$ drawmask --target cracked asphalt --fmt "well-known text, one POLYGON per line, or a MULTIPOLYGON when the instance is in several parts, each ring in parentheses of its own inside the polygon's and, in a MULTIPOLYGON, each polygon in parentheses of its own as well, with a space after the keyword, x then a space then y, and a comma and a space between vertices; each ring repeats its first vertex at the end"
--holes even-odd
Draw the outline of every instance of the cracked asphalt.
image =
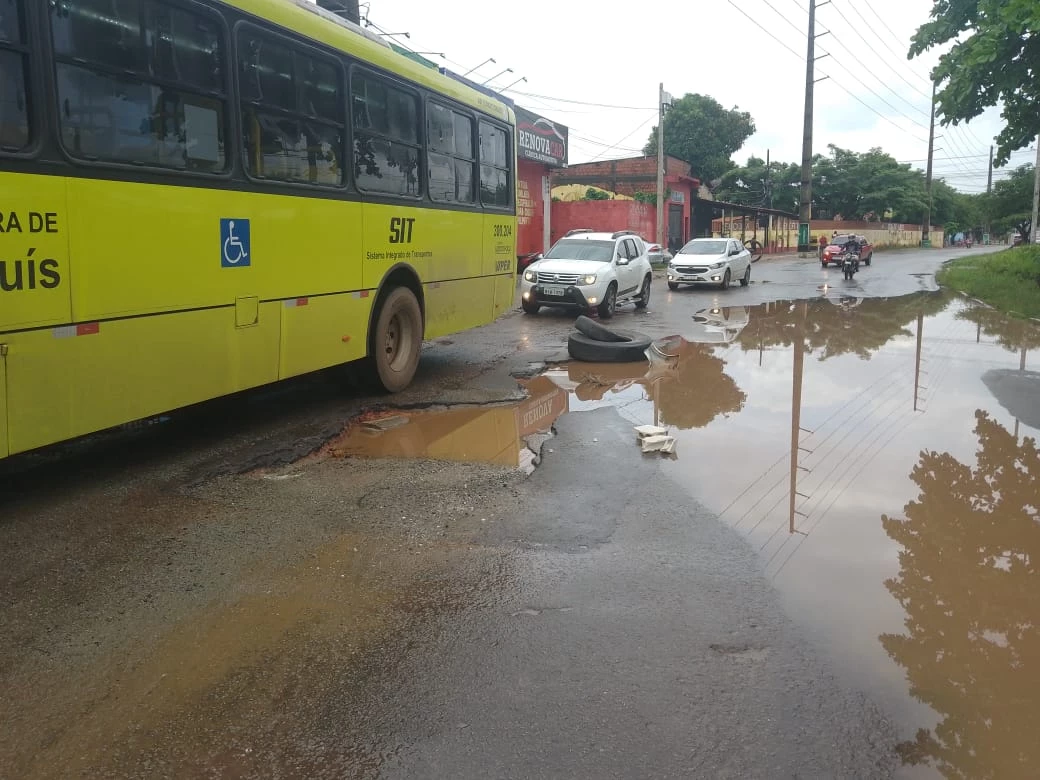
MULTIPOLYGON (((556 778, 651 777, 891 777, 897 770, 897 731, 866 687, 842 674, 784 606, 753 547, 635 448, 630 423, 612 406, 560 416, 531 477, 512 467, 443 461, 332 457, 325 446, 362 410, 516 402, 526 397, 517 380, 563 359, 573 315, 549 312, 531 318, 514 311, 494 324, 427 345, 416 382, 393 399, 360 396, 345 370, 332 370, 174 413, 167 422, 108 433, 4 463, 0 475, 0 673, 5 728, 0 729, 0 777, 556 778)), ((843 280, 814 261, 791 258, 758 263, 749 289, 669 292, 660 279, 648 311, 621 310, 616 322, 660 338, 680 332, 698 309, 820 297, 843 280)), ((942 260, 965 250, 880 254, 843 293, 883 299, 936 288, 933 275, 942 260)))

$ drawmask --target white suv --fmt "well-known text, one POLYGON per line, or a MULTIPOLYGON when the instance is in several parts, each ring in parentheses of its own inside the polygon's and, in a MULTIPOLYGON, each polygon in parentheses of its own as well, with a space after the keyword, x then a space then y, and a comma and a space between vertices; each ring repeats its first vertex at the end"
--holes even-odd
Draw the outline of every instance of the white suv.
POLYGON ((650 299, 652 272, 646 246, 640 237, 632 231, 609 233, 584 229, 570 231, 554 245, 542 259, 528 266, 522 278, 522 309, 529 314, 536 314, 542 306, 572 308, 585 311, 595 308, 601 318, 612 318, 618 303, 633 301, 637 308, 646 308, 650 299))

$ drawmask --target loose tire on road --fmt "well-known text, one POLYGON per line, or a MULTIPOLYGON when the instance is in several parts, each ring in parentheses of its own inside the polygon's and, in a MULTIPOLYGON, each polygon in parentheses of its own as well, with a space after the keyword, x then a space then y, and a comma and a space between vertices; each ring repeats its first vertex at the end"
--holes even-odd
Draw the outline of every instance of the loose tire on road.
POLYGON ((584 315, 580 315, 576 320, 574 326, 581 333, 596 341, 621 343, 628 341, 627 337, 622 335, 616 330, 608 328, 584 315))
POLYGON ((649 337, 641 333, 630 331, 615 331, 630 340, 623 342, 608 342, 598 341, 580 332, 571 333, 568 339, 568 352, 572 358, 579 361, 605 363, 639 362, 648 360, 645 353, 652 341, 649 337))
POLYGON ((396 287, 383 298, 370 339, 369 376, 377 388, 389 393, 399 392, 409 385, 414 376, 418 364, 423 336, 422 313, 417 299, 410 289, 403 287, 396 287))

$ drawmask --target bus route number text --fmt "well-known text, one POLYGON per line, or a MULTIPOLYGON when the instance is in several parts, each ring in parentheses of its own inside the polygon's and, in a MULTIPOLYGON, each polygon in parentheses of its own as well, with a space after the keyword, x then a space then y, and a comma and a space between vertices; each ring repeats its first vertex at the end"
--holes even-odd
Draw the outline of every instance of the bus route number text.
POLYGON ((506 224, 497 224, 493 226, 493 236, 497 238, 502 237, 512 237, 512 225, 506 224))
POLYGON ((392 217, 390 220, 390 227, 389 242, 393 244, 412 243, 413 229, 415 218, 399 217, 392 217))

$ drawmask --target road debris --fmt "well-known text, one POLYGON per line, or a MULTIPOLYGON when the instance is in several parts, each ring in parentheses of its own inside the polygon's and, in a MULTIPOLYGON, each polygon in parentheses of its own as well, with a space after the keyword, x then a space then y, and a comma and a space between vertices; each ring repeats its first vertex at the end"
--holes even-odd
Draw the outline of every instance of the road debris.
POLYGON ((408 423, 408 417, 401 415, 393 415, 391 416, 383 417, 362 422, 362 428, 370 431, 381 432, 393 429, 399 427, 408 423))
POLYGON ((676 439, 669 434, 669 429, 651 425, 642 425, 633 427, 637 434, 637 441, 640 445, 643 453, 659 452, 664 455, 673 455, 676 447, 676 439))

